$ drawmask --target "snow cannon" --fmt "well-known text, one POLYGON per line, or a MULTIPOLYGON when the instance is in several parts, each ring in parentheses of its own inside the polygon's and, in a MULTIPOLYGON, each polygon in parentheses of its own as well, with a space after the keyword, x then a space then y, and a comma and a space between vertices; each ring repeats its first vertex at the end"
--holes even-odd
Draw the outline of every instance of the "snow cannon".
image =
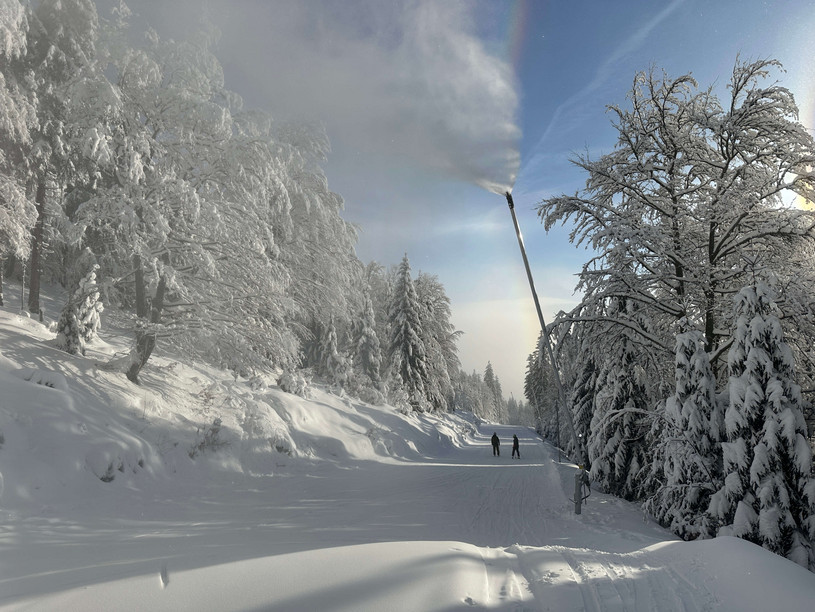
MULTIPOLYGON (((571 413, 566 404, 565 395, 553 352, 551 342, 535 287, 522 236, 515 211, 513 198, 510 191, 506 191, 505 195, 512 218, 524 264, 542 332, 545 339, 549 361, 553 371, 559 398, 559 410, 563 409, 574 445, 579 454, 578 463, 587 464, 587 453, 576 433, 571 413)), ((576 506, 576 513, 580 513, 576 506)))

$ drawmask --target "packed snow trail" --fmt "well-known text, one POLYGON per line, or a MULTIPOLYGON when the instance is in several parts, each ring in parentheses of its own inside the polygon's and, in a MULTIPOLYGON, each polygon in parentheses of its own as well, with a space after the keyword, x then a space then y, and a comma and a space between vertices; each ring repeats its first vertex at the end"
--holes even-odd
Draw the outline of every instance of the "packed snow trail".
POLYGON ((556 463, 556 452, 528 430, 490 424, 470 438, 470 443, 424 461, 362 461, 349 465, 323 465, 313 473, 296 477, 250 478, 234 484, 229 496, 223 493, 224 483, 179 482, 150 500, 139 494, 83 521, 83 508, 47 510, 39 517, 10 517, 17 544, 24 543, 28 552, 13 565, 4 563, 0 587, 0 604, 28 593, 55 594, 40 601, 40 610, 59 605, 87 606, 88 585, 96 585, 96 592, 132 592, 133 608, 191 608, 189 590, 197 592, 205 609, 228 609, 233 596, 224 581, 228 575, 245 597, 250 584, 267 609, 454 609, 630 611, 710 609, 715 601, 700 582, 651 559, 646 547, 670 538, 663 530, 644 523, 631 504, 594 494, 578 517, 568 496, 572 467, 556 463), (503 441, 501 457, 493 457, 488 439, 495 430, 503 441), (521 460, 510 458, 512 433, 520 435, 521 460), (418 608, 416 588, 434 596, 418 608), (456 603, 455 608, 433 606, 447 599, 456 603), (412 577, 394 585, 392 575, 412 577), (70 563, 77 555, 94 563, 70 563), (201 582, 219 587, 189 587, 201 582))
MULTIPOLYGON (((0 610, 404 610, 430 612, 479 609, 626 612, 772 609, 778 602, 777 592, 798 593, 798 599, 785 596, 785 611, 809 610, 815 589, 801 588, 812 574, 739 539, 684 544, 643 517, 637 505, 594 492, 577 516, 571 498, 575 466, 558 461, 558 452, 528 429, 488 424, 475 431, 468 424, 455 436, 437 429, 431 420, 405 420, 391 409, 373 407, 322 393, 296 411, 294 396, 278 395, 278 410, 295 426, 310 429, 299 458, 280 453, 273 476, 251 476, 236 468, 237 447, 206 455, 212 470, 195 461, 182 473, 135 480, 141 487, 113 487, 92 479, 94 495, 59 497, 29 513, 0 508, 0 610), (742 588, 743 575, 763 575, 765 562, 785 565, 766 593, 742 588), (489 439, 494 430, 501 439, 501 457, 493 457, 489 439), (519 435, 521 459, 510 458, 512 433, 519 435), (390 452, 400 436, 409 453, 390 452), (382 453, 369 452, 380 444, 382 453)), ((47 398, 64 392, 42 391, 47 398)))

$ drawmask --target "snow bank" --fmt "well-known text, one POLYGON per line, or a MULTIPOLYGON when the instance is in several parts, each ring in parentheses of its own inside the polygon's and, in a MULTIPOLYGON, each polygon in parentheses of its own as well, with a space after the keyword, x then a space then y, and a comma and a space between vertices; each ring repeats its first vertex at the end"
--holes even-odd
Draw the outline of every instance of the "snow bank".
POLYGON ((215 473, 250 476, 308 472, 322 463, 345 464, 358 461, 399 461, 446 455, 476 430, 471 416, 405 415, 388 406, 373 406, 349 397, 340 397, 314 385, 309 400, 283 391, 275 385, 237 379, 206 366, 185 364, 160 356, 153 357, 144 372, 142 387, 131 384, 121 373, 106 371, 105 362, 117 349, 122 354, 128 347, 99 342, 89 345, 88 357, 67 354, 50 346, 53 335, 47 325, 0 309, 0 347, 24 347, 0 354, 0 445, 3 455, 0 496, 2 505, 21 509, 94 495, 113 495, 116 490, 148 490, 159 485, 171 487, 173 479, 207 480, 215 473))

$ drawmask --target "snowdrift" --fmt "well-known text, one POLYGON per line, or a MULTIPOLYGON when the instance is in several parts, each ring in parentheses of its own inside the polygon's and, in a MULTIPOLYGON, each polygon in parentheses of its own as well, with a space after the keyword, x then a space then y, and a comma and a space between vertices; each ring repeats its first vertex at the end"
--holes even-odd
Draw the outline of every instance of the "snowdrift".
POLYGON ((313 384, 307 399, 283 392, 269 379, 236 380, 226 373, 157 356, 152 358, 144 374, 143 386, 132 385, 122 374, 104 370, 115 347, 98 339, 89 346, 85 356, 70 355, 51 347, 48 327, 21 314, 0 311, 0 447, 2 451, 0 503, 6 508, 23 508, 94 495, 115 495, 118 489, 148 489, 181 478, 207 478, 214 471, 246 476, 304 473, 326 463, 343 465, 356 461, 417 460, 449 453, 477 429, 472 415, 405 415, 388 406, 372 406, 352 398, 334 395, 313 384))

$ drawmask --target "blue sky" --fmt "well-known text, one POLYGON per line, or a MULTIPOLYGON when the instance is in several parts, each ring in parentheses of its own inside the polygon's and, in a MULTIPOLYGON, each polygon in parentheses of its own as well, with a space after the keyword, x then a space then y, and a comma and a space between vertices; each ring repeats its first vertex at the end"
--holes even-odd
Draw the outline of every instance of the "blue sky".
POLYGON ((346 218, 360 226, 358 257, 391 266, 407 253, 413 270, 437 275, 451 297, 454 325, 465 333, 458 344, 463 368, 482 372, 490 360, 507 396, 521 397, 526 358, 534 346, 539 327, 505 198, 478 186, 479 173, 497 183, 520 161, 513 194, 545 320, 575 304, 575 275, 590 254, 569 244, 568 229, 558 228, 546 235, 533 209, 543 197, 579 190, 587 178, 567 161, 575 153, 603 154, 613 149, 615 136, 605 109, 608 104, 624 105, 635 73, 655 65, 674 77, 691 71, 702 86, 724 87, 738 53, 744 59, 777 58, 788 71, 778 77, 797 96, 804 124, 815 128, 815 1, 703 0, 513 0, 455 0, 382 2, 378 0, 175 0, 134 0, 131 6, 163 29, 181 29, 208 4, 211 19, 223 32, 217 53, 225 66, 227 86, 241 94, 249 106, 262 107, 281 117, 322 121, 334 149, 325 166, 330 187, 346 200, 346 218))

